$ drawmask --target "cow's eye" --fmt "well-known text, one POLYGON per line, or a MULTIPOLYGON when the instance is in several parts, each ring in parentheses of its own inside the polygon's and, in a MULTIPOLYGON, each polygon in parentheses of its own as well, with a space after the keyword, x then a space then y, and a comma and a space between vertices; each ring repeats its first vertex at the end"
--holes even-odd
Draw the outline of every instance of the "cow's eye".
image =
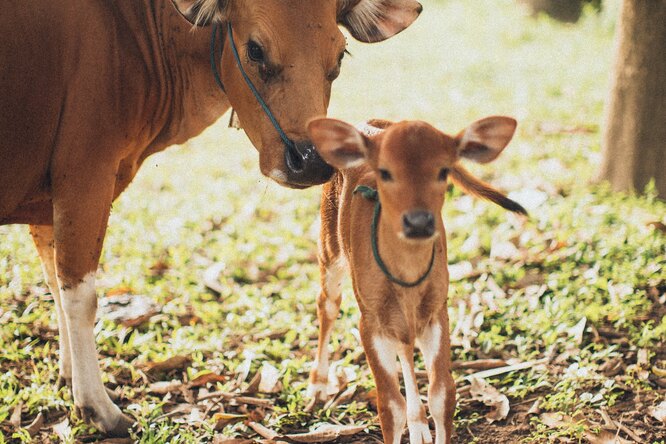
POLYGON ((438 176, 438 180, 441 181, 446 181, 447 179, 449 170, 446 168, 442 168, 439 172, 438 176))
POLYGON ((264 54, 263 50, 259 44, 251 40, 250 39, 247 46, 248 56, 251 61, 260 63, 264 63, 264 54))
POLYGON ((388 170, 384 169, 380 169, 379 171, 381 180, 385 182, 392 181, 393 179, 392 175, 391 174, 388 170))

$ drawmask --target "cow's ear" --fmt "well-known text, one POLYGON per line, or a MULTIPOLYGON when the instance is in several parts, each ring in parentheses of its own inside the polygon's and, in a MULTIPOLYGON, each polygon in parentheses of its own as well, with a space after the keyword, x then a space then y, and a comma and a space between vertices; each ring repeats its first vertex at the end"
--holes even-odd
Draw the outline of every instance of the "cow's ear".
POLYGON ((194 25, 201 26, 208 26, 213 20, 224 21, 227 14, 229 0, 172 0, 183 16, 194 25))
POLYGON ((473 123, 467 128, 459 133, 456 138, 458 155, 463 158, 471 160, 478 163, 487 163, 497 158, 507 145, 512 138, 516 128, 517 124, 516 120, 510 117, 498 116, 492 116, 477 121, 473 123))
POLYGON ((422 11, 422 5, 414 0, 338 0, 338 22, 350 31, 353 37, 360 41, 370 43, 382 41, 389 38, 410 26, 422 11))
POLYGON ((310 121, 307 126, 308 134, 321 157, 329 164, 335 168, 340 170, 354 167, 364 163, 367 151, 366 139, 354 126, 336 119, 322 118, 317 118, 310 121))

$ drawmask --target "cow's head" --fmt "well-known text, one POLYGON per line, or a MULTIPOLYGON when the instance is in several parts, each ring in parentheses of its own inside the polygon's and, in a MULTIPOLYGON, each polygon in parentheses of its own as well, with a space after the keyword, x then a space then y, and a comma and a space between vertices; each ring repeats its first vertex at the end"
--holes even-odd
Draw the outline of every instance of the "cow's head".
POLYGON ((325 115, 329 103, 332 83, 338 75, 345 50, 345 39, 337 25, 345 26, 355 38, 364 42, 378 42, 393 36, 407 27, 416 19, 421 11, 421 6, 416 0, 263 0, 259 1, 223 0, 179 0, 175 2, 184 14, 198 24, 205 24, 215 20, 221 23, 231 22, 235 41, 243 68, 289 138, 295 142, 295 149, 286 146, 242 77, 231 50, 229 36, 225 36, 220 66, 221 77, 228 97, 246 133, 259 152, 261 172, 284 186, 302 188, 326 182, 334 171, 320 157, 307 136, 306 125, 312 118, 325 115))

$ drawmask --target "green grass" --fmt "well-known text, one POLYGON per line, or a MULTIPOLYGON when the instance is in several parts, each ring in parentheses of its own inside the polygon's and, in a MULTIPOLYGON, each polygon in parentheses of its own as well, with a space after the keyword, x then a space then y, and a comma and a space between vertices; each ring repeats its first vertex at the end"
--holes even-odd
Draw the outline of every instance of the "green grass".
MULTIPOLYGON (((600 160, 600 128, 611 63, 616 7, 597 15, 587 14, 576 27, 526 17, 513 1, 473 1, 425 2, 425 11, 413 27, 391 41, 371 46, 349 40, 349 51, 328 114, 354 123, 368 118, 423 119, 454 133, 475 119, 493 114, 513 115, 520 121, 518 134, 501 159, 490 166, 472 169, 530 207, 531 216, 526 223, 494 206, 451 191, 444 209, 451 264, 471 262, 474 274, 452 282, 450 307, 455 359, 474 360, 488 357, 523 360, 550 358, 547 364, 489 379, 511 399, 512 421, 485 425, 485 407, 462 397, 456 419, 459 442, 520 442, 554 442, 558 435, 576 443, 602 423, 599 408, 607 409, 614 419, 643 432, 646 442, 664 442, 666 435, 644 411, 665 398, 665 391, 656 384, 652 366, 665 366, 666 315, 658 300, 666 290, 666 237, 647 223, 665 219, 666 206, 649 191, 641 197, 611 193, 605 185, 591 185, 600 160), (543 412, 556 412, 585 420, 554 429, 526 411, 535 400, 543 412), (509 241, 517 254, 507 259, 495 253, 509 241), (571 328, 586 318, 581 344, 571 328), (640 350, 646 350, 650 366, 636 364, 640 350), (615 359, 621 366, 615 375, 606 368, 615 359)), ((267 396, 274 407, 251 415, 277 431, 302 431, 323 422, 368 424, 371 436, 379 437, 375 411, 366 394, 373 384, 357 339, 358 311, 348 284, 333 340, 336 358, 356 373, 357 396, 335 409, 306 414, 304 392, 317 334, 315 299, 319 287, 316 248, 319 189, 297 191, 282 189, 259 175, 256 153, 242 133, 227 129, 225 117, 197 139, 149 158, 134 182, 114 205, 98 277, 98 293, 123 292, 148 296, 162 306, 161 312, 139 328, 126 328, 103 319, 96 328, 102 366, 111 386, 120 385, 123 409, 139 417, 143 432, 136 437, 142 443, 210 441, 214 435, 257 437, 242 421, 215 431, 212 413, 199 424, 183 424, 162 416, 184 399, 146 393, 142 365, 180 354, 192 357, 188 367, 159 378, 190 381, 202 372, 212 371, 230 377, 207 390, 231 390, 244 365, 251 365, 244 387, 265 362, 280 370, 282 390, 267 396), (227 265, 221 275, 224 294, 214 295, 203 285, 203 271, 218 261, 227 265)), ((49 421, 60 421, 69 413, 75 438, 89 440, 99 436, 73 416, 70 391, 57 389, 57 330, 54 312, 26 226, 4 226, 0 234, 0 442, 29 441, 24 432, 16 432, 8 421, 16 404, 22 401, 24 425, 42 411, 49 421)), ((58 440, 51 429, 43 429, 40 440, 58 440)), ((242 407, 226 406, 228 412, 245 413, 242 407)), ((464 373, 456 372, 462 388, 464 373)))

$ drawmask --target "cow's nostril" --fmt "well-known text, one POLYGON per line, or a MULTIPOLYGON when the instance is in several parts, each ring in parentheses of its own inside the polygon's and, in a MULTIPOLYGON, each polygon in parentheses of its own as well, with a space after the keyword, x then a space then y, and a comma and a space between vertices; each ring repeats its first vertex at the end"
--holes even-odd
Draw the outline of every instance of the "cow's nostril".
POLYGON ((287 166, 292 173, 299 173, 303 171, 304 167, 304 158, 298 150, 295 145, 285 146, 285 161, 287 166))

